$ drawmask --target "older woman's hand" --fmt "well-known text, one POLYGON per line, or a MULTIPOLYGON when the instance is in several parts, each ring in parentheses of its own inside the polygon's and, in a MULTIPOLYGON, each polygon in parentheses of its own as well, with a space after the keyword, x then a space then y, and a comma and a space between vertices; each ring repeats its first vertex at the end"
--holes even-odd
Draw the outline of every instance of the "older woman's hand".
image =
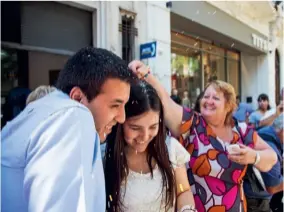
POLYGON ((228 157, 231 161, 244 165, 250 164, 254 164, 256 160, 256 154, 257 154, 255 150, 242 144, 239 144, 240 148, 240 149, 237 153, 233 154, 229 154, 228 157))
POLYGON ((143 78, 148 72, 148 68, 145 64, 138 60, 133 60, 133 61, 129 63, 128 67, 132 70, 134 74, 136 74, 139 79, 143 78))

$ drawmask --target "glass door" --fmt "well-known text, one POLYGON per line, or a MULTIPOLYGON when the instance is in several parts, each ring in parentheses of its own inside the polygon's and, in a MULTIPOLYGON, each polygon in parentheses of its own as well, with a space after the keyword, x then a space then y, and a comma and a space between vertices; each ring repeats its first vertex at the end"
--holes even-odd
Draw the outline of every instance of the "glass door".
POLYGON ((201 52, 192 48, 188 48, 172 44, 171 64, 172 84, 172 89, 177 89, 180 97, 183 101, 186 106, 192 107, 195 103, 197 97, 201 91, 201 79, 202 81, 201 72, 201 52))

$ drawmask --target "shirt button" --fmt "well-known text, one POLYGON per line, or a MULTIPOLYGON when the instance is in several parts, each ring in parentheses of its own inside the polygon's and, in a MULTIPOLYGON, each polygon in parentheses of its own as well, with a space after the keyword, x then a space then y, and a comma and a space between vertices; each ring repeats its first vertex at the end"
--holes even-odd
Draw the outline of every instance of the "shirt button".
POLYGON ((95 175, 94 174, 91 175, 92 177, 93 180, 95 177, 95 175))

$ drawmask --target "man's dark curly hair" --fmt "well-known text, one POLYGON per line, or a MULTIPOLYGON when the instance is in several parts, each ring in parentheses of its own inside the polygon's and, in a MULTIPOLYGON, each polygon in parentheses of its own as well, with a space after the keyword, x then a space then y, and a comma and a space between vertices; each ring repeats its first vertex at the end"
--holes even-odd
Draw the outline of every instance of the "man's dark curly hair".
POLYGON ((131 84, 136 81, 136 77, 128 68, 127 63, 120 58, 116 55, 109 51, 104 49, 92 47, 85 47, 80 50, 68 60, 64 67, 59 74, 58 81, 57 79, 56 87, 64 92, 64 93, 69 94, 73 87, 79 87, 84 93, 88 99, 90 101, 97 96, 100 92, 102 86, 107 79, 118 79, 127 83, 131 84))

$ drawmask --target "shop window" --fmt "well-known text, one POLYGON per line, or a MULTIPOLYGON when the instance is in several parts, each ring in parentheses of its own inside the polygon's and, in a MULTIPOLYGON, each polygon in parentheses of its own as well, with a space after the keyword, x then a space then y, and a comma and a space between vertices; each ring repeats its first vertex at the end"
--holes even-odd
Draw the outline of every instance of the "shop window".
POLYGON ((234 87, 236 94, 240 94, 239 81, 240 80, 239 73, 239 61, 233 60, 229 60, 228 58, 227 63, 227 81, 234 87))
POLYGON ((2 95, 0 96, 4 96, 7 95, 10 90, 16 85, 17 85, 18 77, 18 59, 17 50, 13 49, 2 48, 1 51, 1 93, 2 95))
POLYGON ((202 43, 202 50, 203 50, 211 54, 220 55, 218 56, 224 57, 225 55, 225 49, 221 48, 209 43, 203 42, 202 43))
POLYGON ((122 59, 126 61, 128 63, 132 61, 135 57, 134 49, 135 43, 135 36, 137 36, 138 32, 136 27, 135 29, 135 14, 130 12, 122 11, 121 9, 122 17, 122 22, 119 26, 119 29, 122 34, 122 59))
POLYGON ((191 37, 184 35, 181 33, 173 31, 171 31, 171 39, 172 43, 175 43, 180 44, 185 43, 189 46, 193 48, 194 48, 198 49, 200 46, 200 41, 197 39, 195 39, 191 37))
POLYGON ((239 53, 230 51, 227 51, 227 58, 230 59, 237 60, 238 61, 240 57, 239 53))
POLYGON ((201 92, 206 84, 214 80, 220 80, 228 82, 233 85, 237 94, 241 95, 240 90, 240 54, 237 52, 231 51, 214 44, 214 42, 205 41, 204 39, 195 37, 188 36, 183 32, 171 31, 172 73, 172 88, 177 88, 182 96, 183 89, 188 88, 190 97, 193 99, 196 94, 201 92), (189 77, 193 74, 185 70, 190 70, 189 65, 192 59, 199 62, 198 71, 194 72, 193 77, 189 77), (198 72, 198 76, 194 75, 198 72), (191 92, 195 90, 195 94, 191 92), (180 63, 183 65, 176 65, 180 63))
POLYGON ((201 79, 201 52, 191 48, 187 48, 178 45, 172 44, 171 65, 172 82, 173 88, 177 88, 180 98, 183 99, 186 91, 188 93, 189 103, 191 107, 194 105, 195 101, 201 90, 201 84, 202 86, 201 79))
POLYGON ((207 53, 203 53, 203 63, 204 79, 205 85, 213 80, 220 80, 225 81, 225 58, 223 57, 212 54, 207 53))

